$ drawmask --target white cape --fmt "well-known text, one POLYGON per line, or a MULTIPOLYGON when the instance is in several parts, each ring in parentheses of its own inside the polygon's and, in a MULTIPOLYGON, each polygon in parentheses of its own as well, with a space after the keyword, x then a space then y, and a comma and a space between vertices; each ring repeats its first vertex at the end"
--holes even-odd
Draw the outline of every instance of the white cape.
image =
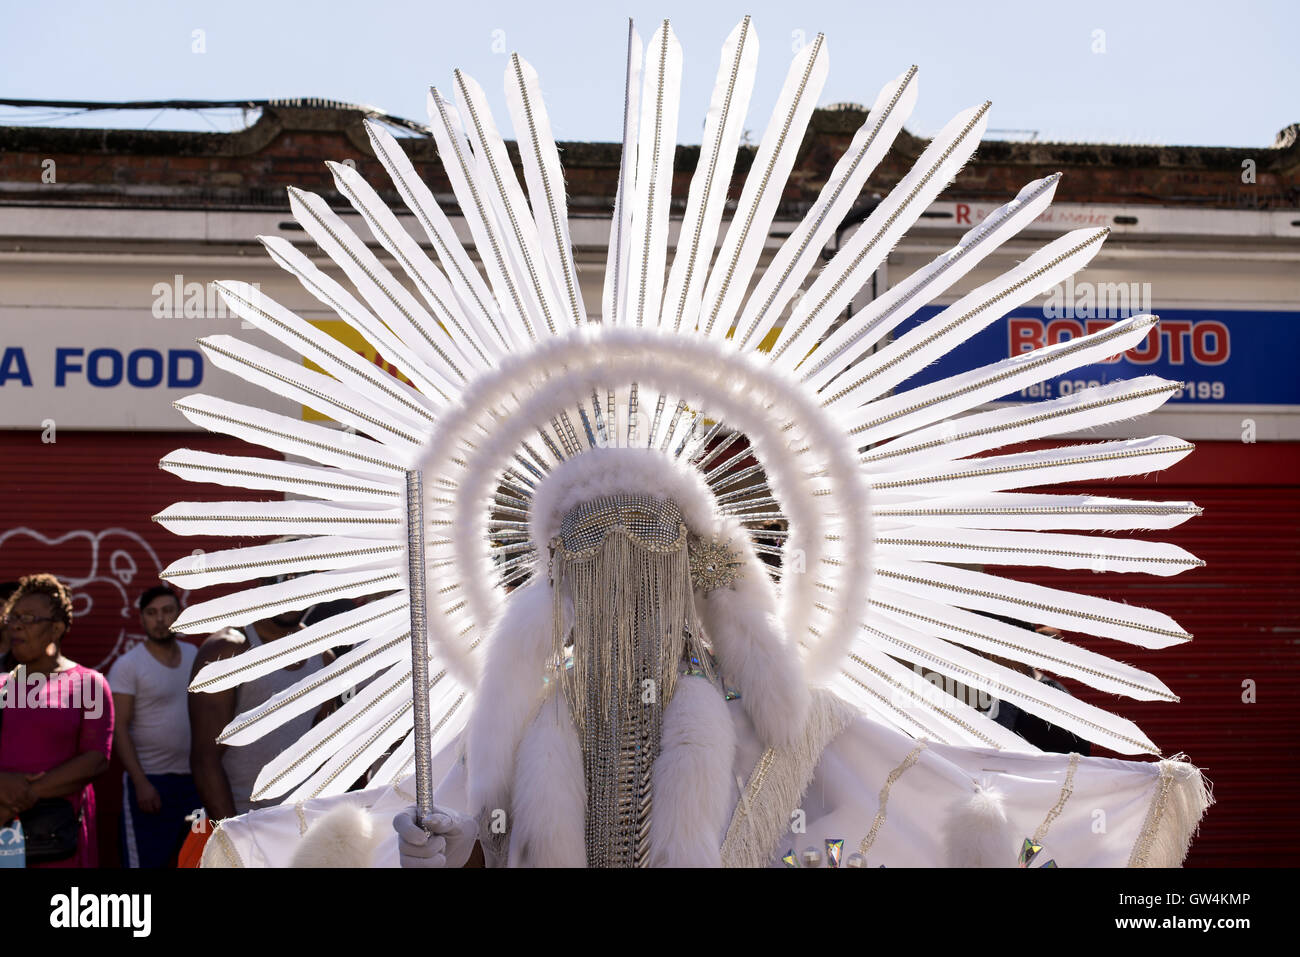
MULTIPOLYGON (((842 719, 829 743, 803 755, 804 773, 797 767, 800 755, 765 754, 742 707, 735 700, 727 704, 736 732, 728 808, 735 809, 717 837, 723 863, 732 866, 785 866, 782 857, 814 848, 826 859, 826 841, 842 841, 842 865, 854 852, 864 854, 866 866, 1015 866, 1025 838, 1043 845, 1031 867, 1051 861, 1058 867, 1179 867, 1211 796, 1198 769, 1180 759, 1151 762, 948 746, 915 740, 870 718, 834 708, 842 719)), ((412 777, 393 785, 259 810, 220 822, 204 853, 203 866, 398 866, 397 845, 390 818, 416 801, 412 777)), ((467 798, 462 736, 434 756, 435 804, 473 815, 467 798)))

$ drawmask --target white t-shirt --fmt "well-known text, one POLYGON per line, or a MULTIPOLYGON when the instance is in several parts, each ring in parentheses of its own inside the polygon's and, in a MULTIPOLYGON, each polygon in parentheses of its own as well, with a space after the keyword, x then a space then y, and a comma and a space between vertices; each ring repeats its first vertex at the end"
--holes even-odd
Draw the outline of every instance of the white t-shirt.
MULTIPOLYGON (((255 803, 251 797, 256 780, 263 767, 310 730, 318 707, 311 706, 267 732, 258 739, 239 746, 226 747, 222 755, 222 765, 227 777, 236 810, 241 814, 253 809, 277 804, 281 798, 266 799, 255 803)), ((324 666, 323 656, 314 655, 296 669, 283 668, 241 683, 236 689, 235 710, 237 715, 242 715, 257 708, 296 683, 324 666)), ((242 628, 248 653, 265 643, 253 624, 242 628)), ((238 631, 228 629, 238 638, 238 631)))
POLYGON ((131 649, 114 663, 107 677, 112 693, 133 695, 134 699, 133 715, 128 730, 145 774, 190 774, 190 728, 187 700, 187 690, 197 651, 194 645, 177 640, 181 655, 180 664, 171 669, 158 661, 143 643, 131 649))

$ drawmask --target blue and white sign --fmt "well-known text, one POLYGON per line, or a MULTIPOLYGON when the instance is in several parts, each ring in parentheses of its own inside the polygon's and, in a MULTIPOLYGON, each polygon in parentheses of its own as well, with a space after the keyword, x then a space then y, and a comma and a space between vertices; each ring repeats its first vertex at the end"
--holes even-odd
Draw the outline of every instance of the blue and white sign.
POLYGON ((171 407, 172 401, 200 392, 298 417, 303 407, 281 399, 208 364, 194 339, 212 333, 234 334, 278 353, 286 351, 262 332, 241 329, 239 320, 231 317, 157 317, 146 310, 0 309, 0 428, 43 429, 148 429, 191 430, 196 428, 171 407))
MULTIPOLYGON (((1300 356, 1300 312, 1278 311, 1143 308, 1132 313, 1151 311, 1161 319, 1141 344, 1102 363, 1076 369, 1069 374, 1004 397, 1003 401, 1047 400, 1108 382, 1153 374, 1185 383, 1185 388, 1173 396, 1171 402, 1211 406, 1300 406, 1300 378, 1294 369, 1300 356)), ((1014 310, 908 380, 900 389, 931 382, 1037 348, 1103 330, 1119 320, 1112 318, 1095 318, 1093 309, 1053 308, 1050 298, 1047 305, 1014 310)), ((943 306, 926 306, 895 332, 900 335, 942 310, 943 306)))

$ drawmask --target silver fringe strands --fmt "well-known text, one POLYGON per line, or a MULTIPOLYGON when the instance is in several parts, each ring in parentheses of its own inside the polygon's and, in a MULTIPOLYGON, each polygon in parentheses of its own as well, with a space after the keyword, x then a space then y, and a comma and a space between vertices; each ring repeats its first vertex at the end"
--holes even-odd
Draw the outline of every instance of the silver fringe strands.
POLYGON ((653 762, 659 753, 663 711, 672 696, 684 657, 708 669, 701 628, 694 607, 687 531, 677 504, 640 495, 616 495, 581 504, 570 511, 551 545, 554 650, 561 686, 581 739, 587 794, 586 845, 590 867, 648 867, 648 840, 652 807, 651 786, 653 762), (574 626, 568 636, 563 632, 561 611, 566 589, 573 602, 574 626))

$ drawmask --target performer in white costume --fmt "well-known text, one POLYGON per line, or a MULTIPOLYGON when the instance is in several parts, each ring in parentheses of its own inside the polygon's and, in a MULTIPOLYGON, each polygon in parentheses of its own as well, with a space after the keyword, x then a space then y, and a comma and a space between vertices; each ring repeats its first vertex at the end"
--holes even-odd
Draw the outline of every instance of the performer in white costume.
POLYGON ((666 20, 645 47, 630 30, 623 158, 599 317, 587 314, 571 249, 561 167, 533 68, 512 55, 505 86, 525 176, 520 185, 477 83, 456 71, 452 98, 430 91, 431 130, 484 270, 481 276, 394 137, 368 122, 374 151, 437 254, 435 265, 354 169, 331 163, 338 187, 420 296, 416 298, 319 196, 290 190, 295 219, 354 286, 349 291, 284 239, 262 238, 273 258, 388 359, 406 382, 378 369, 246 283, 219 283, 228 308, 323 370, 318 372, 225 335, 199 340, 213 364, 343 422, 346 433, 202 395, 175 403, 192 422, 317 464, 174 451, 161 466, 188 479, 294 494, 282 502, 178 503, 155 518, 180 534, 301 535, 303 539, 182 559, 164 574, 188 588, 297 572, 301 577, 190 606, 176 628, 215 630, 327 598, 386 596, 200 673, 192 690, 221 690, 334 646, 353 645, 331 665, 233 721, 220 740, 238 747, 369 678, 362 690, 263 769, 253 797, 284 803, 222 822, 205 850, 204 866, 373 865, 511 866, 1178 866, 1210 797, 1199 771, 1183 760, 1131 761, 1041 753, 972 706, 917 677, 921 666, 1122 754, 1160 754, 1136 724, 1029 678, 1006 660, 1140 700, 1178 700, 1152 673, 989 615, 1023 619, 1151 648, 1191 639, 1161 612, 1000 578, 970 565, 1027 565, 1168 575, 1202 563, 1178 547, 1086 532, 1169 528, 1200 512, 1194 505, 1021 491, 1030 487, 1157 471, 1192 449, 1167 435, 998 455, 997 448, 1134 417, 1156 408, 1181 386, 1149 375, 1027 405, 979 406, 1135 346, 1158 320, 1148 315, 910 390, 907 379, 974 333, 1083 268, 1107 238, 1105 228, 1066 233, 894 340, 889 334, 1047 209, 1060 176, 1034 181, 944 253, 841 323, 844 307, 977 147, 990 104, 962 111, 937 135, 907 175, 797 296, 917 99, 916 67, 886 85, 813 206, 750 286, 782 191, 828 69, 822 36, 797 53, 729 225, 722 218, 756 69, 757 37, 748 17, 727 38, 675 252, 668 257, 669 208, 682 54, 666 20), (412 768, 430 754, 435 790, 417 813, 412 768), (378 762, 370 791, 344 790, 378 762))

